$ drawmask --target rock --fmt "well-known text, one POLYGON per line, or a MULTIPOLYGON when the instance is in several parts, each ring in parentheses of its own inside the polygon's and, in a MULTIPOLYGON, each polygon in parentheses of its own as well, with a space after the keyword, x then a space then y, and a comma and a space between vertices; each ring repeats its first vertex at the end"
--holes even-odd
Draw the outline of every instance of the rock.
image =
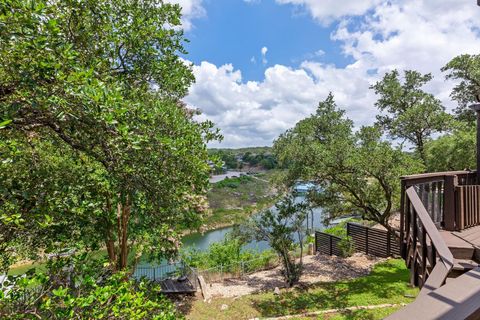
POLYGON ((277 287, 275 287, 274 292, 275 295, 280 295, 280 289, 277 287))
POLYGON ((222 304, 221 309, 223 311, 228 309, 228 305, 224 304, 222 304))

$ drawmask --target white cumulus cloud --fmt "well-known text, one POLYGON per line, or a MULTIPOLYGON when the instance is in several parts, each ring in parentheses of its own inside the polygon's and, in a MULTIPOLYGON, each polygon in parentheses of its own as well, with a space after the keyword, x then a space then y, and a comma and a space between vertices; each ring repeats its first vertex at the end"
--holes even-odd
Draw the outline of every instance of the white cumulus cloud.
MULTIPOLYGON (((205 113, 201 116, 215 122, 225 136, 223 147, 234 147, 256 145, 270 145, 279 134, 292 127, 299 120, 314 112, 319 101, 324 99, 331 90, 339 106, 345 109, 356 126, 372 124, 377 113, 374 103, 376 99, 374 92, 368 88, 383 76, 385 72, 395 69, 415 69, 424 73, 431 72, 435 79, 425 88, 436 95, 449 109, 456 105, 448 98, 453 84, 445 81, 440 68, 460 53, 480 53, 480 8, 472 1, 440 0, 407 0, 403 1, 383 1, 356 20, 341 19, 331 36, 332 40, 341 46, 343 52, 352 62, 343 68, 315 61, 315 57, 308 58, 295 68, 278 64, 267 68, 261 81, 250 81, 242 78, 242 73, 229 64, 217 66, 207 61, 195 66, 193 70, 197 80, 184 100, 193 107, 197 107, 205 113)), ((309 10, 320 10, 316 3, 330 4, 330 1, 301 1, 312 6, 309 10)), ((328 15, 336 19, 345 15, 340 9, 328 15)), ((317 19, 322 15, 318 13, 313 16, 317 19)), ((323 8, 327 12, 334 10, 323 8)))
POLYGON ((282 4, 289 4, 301 7, 305 9, 319 22, 326 25, 342 17, 361 15, 365 13, 382 0, 308 0, 276 0, 277 3, 282 4))

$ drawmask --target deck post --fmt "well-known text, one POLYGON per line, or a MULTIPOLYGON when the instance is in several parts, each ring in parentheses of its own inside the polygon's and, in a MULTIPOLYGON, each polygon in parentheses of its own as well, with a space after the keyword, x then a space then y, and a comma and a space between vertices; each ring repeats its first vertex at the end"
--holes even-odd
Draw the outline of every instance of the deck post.
POLYGON ((480 184, 480 133, 480 103, 478 103, 470 106, 470 108, 476 112, 477 119, 477 123, 476 144, 476 153, 477 155, 476 160, 477 165, 476 182, 477 185, 480 184))
POLYGON ((401 189, 400 210, 400 237, 399 241, 400 247, 400 254, 403 259, 407 258, 406 257, 406 244, 404 231, 405 227, 405 194, 406 190, 405 185, 405 181, 403 178, 401 181, 401 189))
POLYGON ((456 222, 455 211, 456 207, 455 202, 455 188, 458 184, 458 179, 456 175, 445 175, 444 192, 444 209, 443 216, 444 226, 445 230, 451 231, 455 231, 456 227, 455 222, 456 222))

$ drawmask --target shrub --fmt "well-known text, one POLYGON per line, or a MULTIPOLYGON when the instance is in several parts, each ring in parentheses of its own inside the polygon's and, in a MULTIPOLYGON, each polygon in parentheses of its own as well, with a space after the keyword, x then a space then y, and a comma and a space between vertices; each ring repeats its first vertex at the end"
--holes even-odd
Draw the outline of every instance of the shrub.
POLYGON ((48 264, 47 273, 36 273, 30 272, 23 276, 10 276, 7 281, 7 285, 11 286, 9 290, 0 292, 0 318, 7 319, 138 319, 174 320, 178 318, 173 304, 161 294, 159 286, 148 282, 135 282, 129 279, 127 273, 121 272, 111 275, 103 269, 92 267, 88 262, 72 266, 72 259, 62 259, 48 264), (79 273, 79 269, 84 271, 79 273))
POLYGON ((241 176, 239 177, 227 178, 218 182, 214 184, 214 187, 218 189, 227 188, 234 188, 232 189, 238 188, 241 184, 245 184, 249 182, 253 181, 253 178, 249 176, 241 176))
POLYGON ((189 248, 181 251, 180 258, 188 265, 200 269, 205 269, 214 268, 222 266, 222 270, 226 272, 233 272, 241 268, 246 271, 250 271, 257 270, 271 263, 274 255, 270 249, 262 252, 258 252, 254 250, 249 250, 243 249, 244 242, 243 242, 238 239, 232 239, 228 236, 221 242, 212 243, 206 251, 200 251, 195 248, 189 248))
POLYGON ((338 237, 343 238, 347 236, 347 232, 346 227, 347 223, 352 222, 358 222, 362 220, 351 218, 350 219, 346 219, 331 227, 327 228, 321 232, 333 235, 338 237))
POLYGON ((340 249, 342 258, 343 257, 347 257, 352 256, 355 251, 355 248, 353 240, 350 236, 344 236, 338 243, 338 248, 340 249))

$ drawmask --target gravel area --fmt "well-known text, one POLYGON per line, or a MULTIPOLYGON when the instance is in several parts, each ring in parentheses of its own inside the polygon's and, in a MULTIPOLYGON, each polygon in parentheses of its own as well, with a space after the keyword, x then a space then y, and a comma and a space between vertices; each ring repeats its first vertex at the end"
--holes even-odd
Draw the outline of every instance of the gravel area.
MULTIPOLYGON (((301 286, 312 284, 318 282, 324 282, 350 279, 365 275, 369 273, 375 264, 386 259, 364 255, 360 253, 356 253, 352 257, 342 258, 334 256, 320 255, 308 256, 304 257, 304 271, 299 284, 301 286)), ((285 286, 280 271, 280 266, 276 268, 251 274, 239 279, 226 279, 220 282, 211 283, 207 285, 209 294, 213 297, 237 297, 261 291, 270 291, 277 287, 281 288, 285 286)))

